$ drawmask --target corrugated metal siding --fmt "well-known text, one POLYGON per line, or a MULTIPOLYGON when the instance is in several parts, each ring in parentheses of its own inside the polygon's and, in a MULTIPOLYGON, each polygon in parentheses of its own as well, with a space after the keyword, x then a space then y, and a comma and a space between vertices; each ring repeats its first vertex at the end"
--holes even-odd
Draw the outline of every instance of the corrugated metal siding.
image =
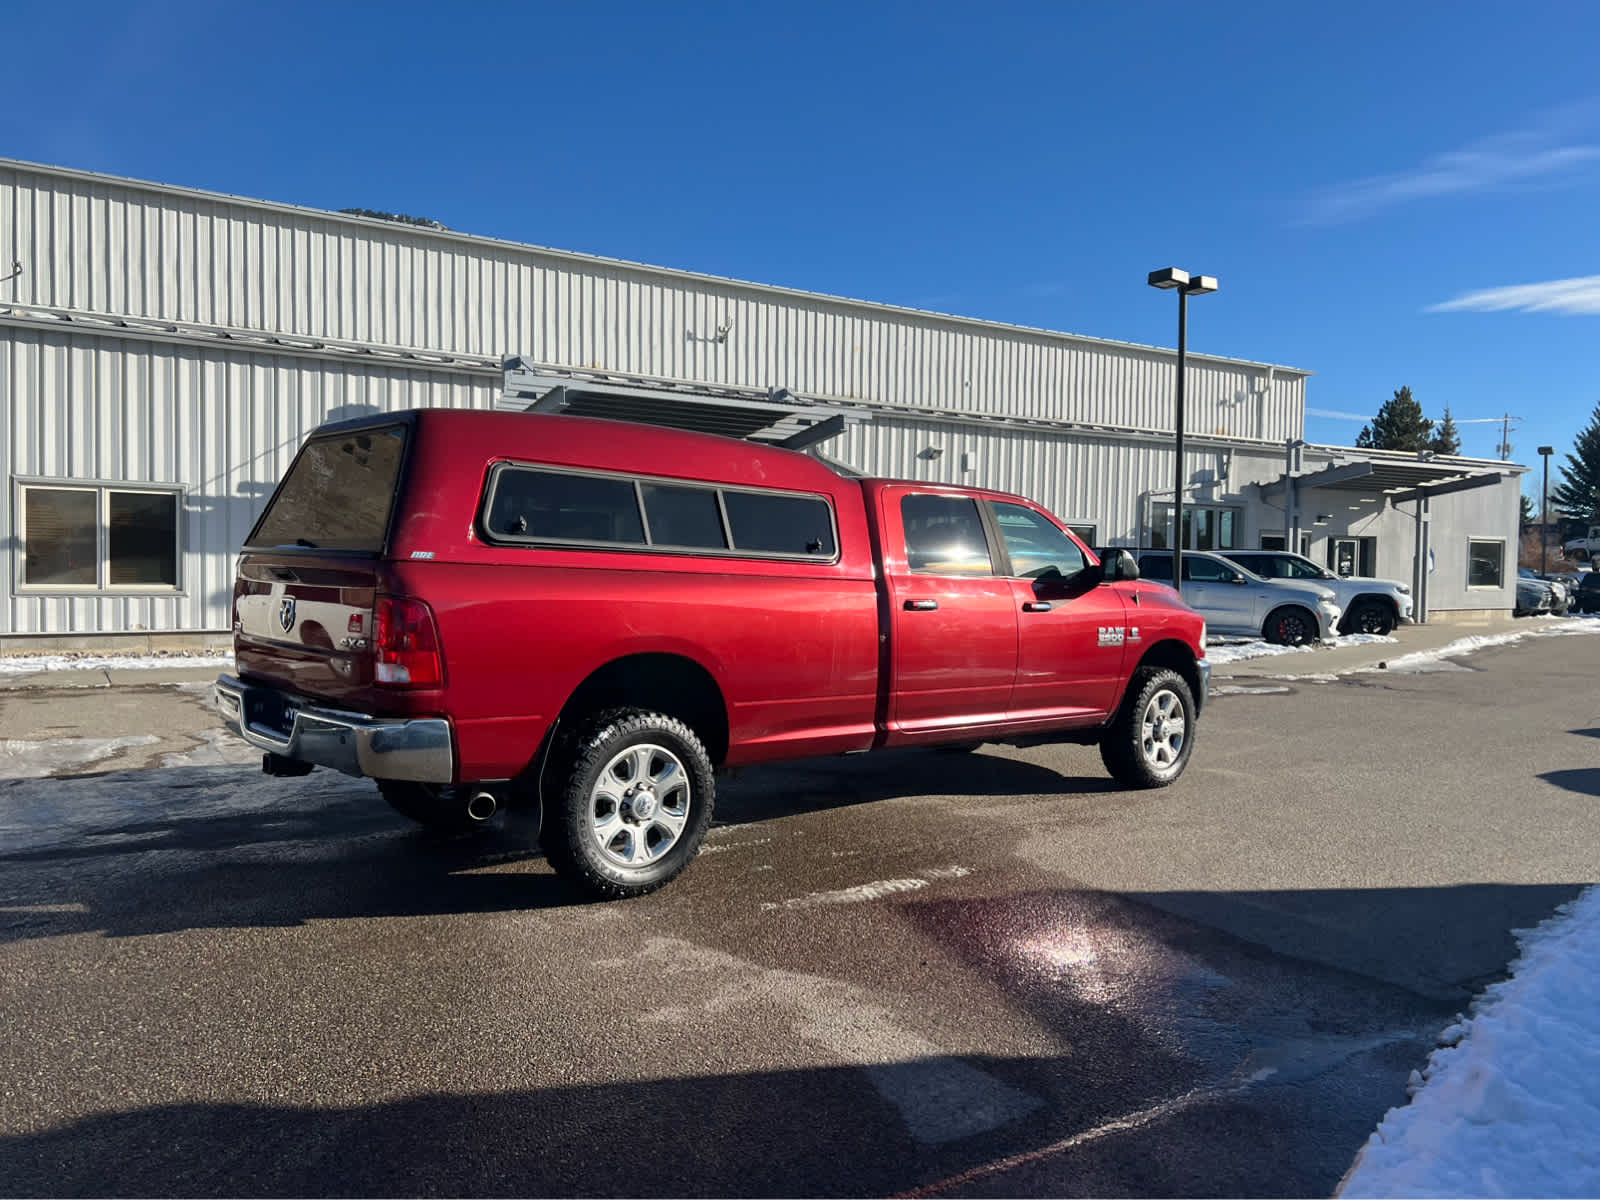
MULTIPOLYGON (((24 264, 9 298, 26 303, 493 357, 518 352, 551 364, 760 388, 783 386, 808 394, 916 404, 953 411, 1017 415, 1148 430, 1171 429, 1174 362, 1168 353, 846 304, 488 242, 482 243, 177 193, 0 166, 0 256, 24 264)), ((1191 361, 1187 423, 1190 431, 1278 441, 1303 432, 1304 378, 1248 364, 1191 361)))
MULTIPOLYGON (((1006 491, 1028 496, 1068 522, 1094 524, 1102 544, 1137 544, 1141 531, 1143 497, 1150 492, 1170 492, 1173 480, 1172 449, 1153 440, 1135 440, 1114 435, 1045 434, 1035 430, 964 427, 926 421, 889 419, 849 427, 842 436, 822 447, 825 454, 867 474, 1006 491), (929 447, 941 448, 937 458, 924 456, 929 447)), ((1241 480, 1270 460, 1241 462, 1239 453, 1232 450, 1227 482, 1222 481, 1221 453, 1214 448, 1189 446, 1185 456, 1189 480, 1199 486, 1186 494, 1186 502, 1246 506, 1238 494, 1241 480)))
POLYGON ((60 633, 227 629, 230 618, 232 557, 307 432, 323 421, 415 407, 492 407, 500 389, 495 379, 437 371, 409 370, 117 339, 0 329, 0 409, 10 416, 0 437, 0 529, 7 531, 6 619, 0 633, 60 633), (14 594, 21 554, 15 538, 14 477, 145 482, 185 487, 179 595, 113 596, 14 594))

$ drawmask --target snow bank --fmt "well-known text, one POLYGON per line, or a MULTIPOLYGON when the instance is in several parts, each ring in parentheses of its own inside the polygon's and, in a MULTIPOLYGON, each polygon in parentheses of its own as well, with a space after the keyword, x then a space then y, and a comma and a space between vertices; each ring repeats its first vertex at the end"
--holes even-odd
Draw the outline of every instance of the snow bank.
POLYGON ((1518 936, 1521 952, 1507 981, 1491 986, 1477 1002, 1471 1021, 1450 1027, 1423 1072, 1413 1074, 1414 1099, 1407 1107, 1390 1110, 1357 1158, 1337 1194, 1346 1197, 1517 1196, 1600 1197, 1600 1090, 1595 1086, 1594 1065, 1600 1058, 1600 1009, 1593 986, 1600 977, 1600 887, 1592 887, 1549 920, 1518 936))
POLYGON ((21 675, 48 671, 126 669, 231 668, 233 660, 230 650, 206 654, 158 653, 143 655, 51 654, 0 656, 0 675, 21 675))

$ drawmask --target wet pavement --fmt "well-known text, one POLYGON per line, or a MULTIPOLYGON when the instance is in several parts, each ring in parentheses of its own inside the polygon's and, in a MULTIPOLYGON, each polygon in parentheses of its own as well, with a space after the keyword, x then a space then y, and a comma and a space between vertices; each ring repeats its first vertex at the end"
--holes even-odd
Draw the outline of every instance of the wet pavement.
POLYGON ((1240 678, 1207 708, 1190 773, 1162 792, 1116 791, 1091 748, 986 749, 973 755, 903 752, 753 770, 722 784, 717 825, 691 871, 661 893, 626 904, 585 904, 551 875, 518 813, 477 836, 440 840, 409 828, 365 784, 321 771, 295 781, 263 778, 250 751, 216 737, 200 684, 0 691, 0 742, 9 748, 0 811, 0 1192, 45 1195, 647 1194, 838 1195, 1326 1195, 1451 1019, 1513 956, 1512 929, 1534 923, 1596 878, 1600 638, 1574 635, 1479 651, 1456 669, 1289 682, 1240 678))

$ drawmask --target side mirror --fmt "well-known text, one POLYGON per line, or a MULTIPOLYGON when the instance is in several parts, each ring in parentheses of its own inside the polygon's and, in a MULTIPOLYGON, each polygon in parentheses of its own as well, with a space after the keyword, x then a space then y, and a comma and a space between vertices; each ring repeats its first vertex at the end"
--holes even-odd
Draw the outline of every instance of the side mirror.
POLYGON ((1128 550, 1117 548, 1103 550, 1101 557, 1101 567, 1103 578, 1107 581, 1134 581, 1141 578, 1137 561, 1128 550))
POLYGON ((1236 585, 1242 586, 1249 582, 1244 575, 1236 572, 1230 575, 1230 582, 1236 585))

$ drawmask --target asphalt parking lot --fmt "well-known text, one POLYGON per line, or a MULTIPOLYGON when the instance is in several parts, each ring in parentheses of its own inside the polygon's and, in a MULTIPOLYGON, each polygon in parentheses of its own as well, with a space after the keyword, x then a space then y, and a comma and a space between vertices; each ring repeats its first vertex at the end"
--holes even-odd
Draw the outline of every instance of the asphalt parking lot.
POLYGON ((408 828, 364 783, 321 772, 300 780, 265 779, 245 750, 218 736, 198 679, 0 689, 0 737, 44 749, 15 754, 0 787, 0 992, 10 1035, 0 1043, 0 1191, 44 1195, 506 1194, 1326 1195, 1450 1020, 1513 956, 1513 936, 1596 880, 1600 637, 1542 636, 1419 669, 1326 674, 1407 651, 1407 644, 1220 666, 1190 772, 1170 790, 1122 793, 1086 748, 987 749, 969 756, 905 752, 753 770, 722 786, 717 824, 697 864, 662 893, 626 904, 584 904, 550 874, 520 817, 478 836, 442 841, 408 828))

